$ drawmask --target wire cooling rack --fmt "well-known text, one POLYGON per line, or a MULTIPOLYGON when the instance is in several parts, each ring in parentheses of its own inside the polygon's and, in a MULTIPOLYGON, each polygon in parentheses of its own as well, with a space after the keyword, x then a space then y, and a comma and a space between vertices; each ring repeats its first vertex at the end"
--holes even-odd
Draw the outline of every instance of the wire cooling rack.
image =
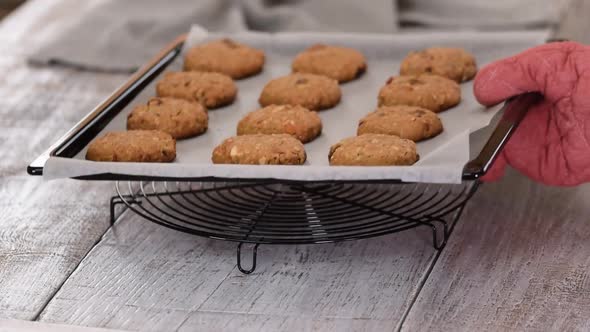
POLYGON ((478 188, 478 181, 466 181, 461 184, 446 185, 394 183, 325 183, 319 184, 276 182, 256 183, 240 182, 236 183, 220 182, 155 182, 116 182, 117 195, 111 199, 111 223, 116 220, 117 206, 124 204, 135 213, 154 223, 187 233, 215 239, 237 242, 237 266, 242 273, 249 274, 256 269, 257 247, 262 244, 319 244, 361 239, 385 235, 417 227, 427 227, 431 229, 433 246, 440 251, 447 241, 452 226, 459 217, 466 203, 478 188), (253 244, 250 267, 244 268, 242 261, 242 246, 247 243, 253 244))

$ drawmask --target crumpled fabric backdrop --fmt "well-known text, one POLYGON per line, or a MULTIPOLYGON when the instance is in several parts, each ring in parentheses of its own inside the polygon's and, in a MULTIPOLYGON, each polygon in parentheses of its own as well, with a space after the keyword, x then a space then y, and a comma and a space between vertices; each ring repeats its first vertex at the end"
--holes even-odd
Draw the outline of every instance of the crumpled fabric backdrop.
POLYGON ((178 35, 187 32, 192 24, 197 24, 211 31, 222 31, 226 32, 252 30, 269 32, 290 31, 393 33, 399 31, 399 22, 417 24, 438 29, 451 28, 521 29, 532 25, 538 27, 556 22, 559 4, 565 0, 435 0, 229 0, 92 0, 99 2, 96 6, 82 13, 71 10, 78 15, 73 24, 55 39, 42 46, 28 57, 32 63, 41 65, 56 64, 68 65, 90 70, 131 72, 144 63, 160 49, 178 35))
POLYGON ((402 23, 415 23, 432 27, 455 28, 472 28, 502 30, 509 30, 517 28, 538 28, 557 23, 561 11, 568 0, 399 0, 399 18, 402 23))
POLYGON ((30 58, 31 62, 38 64, 60 63, 90 69, 112 71, 130 71, 144 63, 160 49, 178 35, 188 32, 192 24, 198 24, 209 30, 230 32, 234 31, 255 30, 271 32, 280 31, 366 32, 379 33, 391 33, 397 30, 397 20, 396 11, 391 0, 370 0, 372 5, 368 6, 357 0, 175 0, 171 1, 151 0, 110 0, 98 5, 87 13, 55 40, 37 50, 30 58))

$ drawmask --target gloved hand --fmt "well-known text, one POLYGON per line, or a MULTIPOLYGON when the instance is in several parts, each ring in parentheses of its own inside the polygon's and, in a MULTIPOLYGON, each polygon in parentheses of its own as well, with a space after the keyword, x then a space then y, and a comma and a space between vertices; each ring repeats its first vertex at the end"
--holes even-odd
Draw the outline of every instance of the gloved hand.
POLYGON ((574 42, 555 42, 532 48, 518 55, 495 62, 481 69, 475 79, 474 92, 478 101, 485 105, 494 105, 510 97, 526 92, 541 92, 544 96, 544 100, 530 109, 483 180, 489 182, 503 177, 504 167, 508 164, 533 180, 551 185, 571 186, 590 181, 590 47, 574 42))

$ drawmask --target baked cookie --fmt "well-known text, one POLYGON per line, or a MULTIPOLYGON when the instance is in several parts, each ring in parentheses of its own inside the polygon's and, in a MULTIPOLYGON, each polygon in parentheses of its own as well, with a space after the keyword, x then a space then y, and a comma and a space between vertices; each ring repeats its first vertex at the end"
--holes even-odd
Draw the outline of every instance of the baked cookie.
POLYGON ((297 105, 271 105, 249 113, 238 123, 237 130, 237 135, 266 134, 287 134, 291 135, 304 143, 311 141, 317 137, 321 132, 322 128, 321 120, 317 113, 297 105))
POLYGON ((236 79, 244 78, 259 73, 263 68, 265 61, 265 56, 263 51, 251 47, 226 38, 213 41, 192 47, 186 54, 184 60, 184 70, 189 71, 215 72, 222 73, 236 79))
POLYGON ((179 98, 198 102, 208 108, 217 108, 232 103, 237 95, 237 88, 233 80, 225 74, 204 72, 167 72, 164 76, 156 85, 156 92, 159 97, 168 97, 179 98))
POLYGON ((355 49, 345 47, 317 44, 308 48, 296 56, 292 63, 292 71, 297 72, 308 73, 326 76, 341 82, 346 82, 355 79, 365 72, 367 66, 365 56, 355 49))
POLYGON ((370 113, 360 120, 357 132, 357 135, 370 134, 380 134, 393 135, 416 142, 439 135, 443 130, 443 126, 439 117, 433 112, 423 108, 413 106, 399 105, 397 106, 386 106, 380 107, 375 111, 370 113))
POLYGON ((421 51, 409 53, 401 63, 400 72, 401 75, 417 75, 425 73, 442 76, 453 80, 460 83, 472 79, 475 75, 477 71, 476 62, 474 56, 463 49, 456 48, 433 47, 421 51))
POLYGON ((417 76, 410 75, 404 76, 391 77, 386 84, 379 92, 378 101, 379 106, 388 106, 403 105, 416 106, 428 109, 434 112, 440 112, 456 105, 461 101, 461 91, 458 83, 444 77, 433 75, 419 75, 417 76))
POLYGON ((276 165, 299 165, 304 163, 306 159, 306 154, 302 143, 291 135, 284 134, 270 135, 257 134, 253 135, 236 136, 227 139, 214 149, 212 156, 213 163, 218 164, 240 164, 263 165, 269 164, 276 165))
POLYGON ((173 137, 177 139, 187 138, 201 134, 207 130, 208 124, 208 117, 206 109, 198 103, 180 99, 165 97, 153 97, 144 105, 136 106, 128 116, 127 121, 127 130, 160 130, 168 133, 173 137))
POLYGON ((329 153, 329 161, 331 166, 379 166, 402 165, 411 165, 418 161, 419 157, 416 150, 416 144, 412 141, 391 135, 375 134, 364 135, 347 138, 332 146, 329 153))
POLYGON ((311 110, 320 110, 330 108, 338 104, 341 98, 341 91, 337 81, 333 79, 319 75, 303 73, 294 73, 289 75, 274 79, 267 83, 262 92, 259 98, 259 103, 263 106, 268 106, 274 104, 281 105, 285 104, 298 105, 302 106, 311 110))
POLYGON ((162 131, 152 130, 131 130, 133 131, 115 132, 110 132, 90 143, 86 155, 86 159, 96 161, 123 162, 172 162, 176 156, 176 140, 169 134, 162 131))

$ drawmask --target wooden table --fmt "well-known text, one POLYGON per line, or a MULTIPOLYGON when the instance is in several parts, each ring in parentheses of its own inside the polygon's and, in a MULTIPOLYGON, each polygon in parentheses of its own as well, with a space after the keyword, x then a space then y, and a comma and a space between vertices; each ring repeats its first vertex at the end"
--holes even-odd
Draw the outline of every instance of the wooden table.
MULTIPOLYGON (((502 182, 483 186, 472 200, 442 253, 432 249, 428 229, 419 229, 369 240, 317 246, 262 246, 259 254, 262 258, 254 275, 242 275, 235 266, 235 244, 198 238, 154 225, 126 211, 111 228, 108 221, 108 200, 113 193, 113 184, 64 180, 48 182, 25 175, 26 165, 126 78, 120 75, 90 73, 58 68, 32 68, 26 64, 24 54, 53 31, 50 22, 59 21, 64 2, 40 0, 28 3, 0 24, 0 73, 0 275, 0 318, 129 330, 213 330, 217 331, 304 330, 405 330, 590 330, 590 219, 590 185, 564 189, 541 186, 511 172, 502 182)), ((577 14, 590 12, 588 1, 574 1, 562 27, 564 37, 589 30, 586 18, 577 14)), ((0 320, 0 327, 15 326, 13 321, 0 320)))

